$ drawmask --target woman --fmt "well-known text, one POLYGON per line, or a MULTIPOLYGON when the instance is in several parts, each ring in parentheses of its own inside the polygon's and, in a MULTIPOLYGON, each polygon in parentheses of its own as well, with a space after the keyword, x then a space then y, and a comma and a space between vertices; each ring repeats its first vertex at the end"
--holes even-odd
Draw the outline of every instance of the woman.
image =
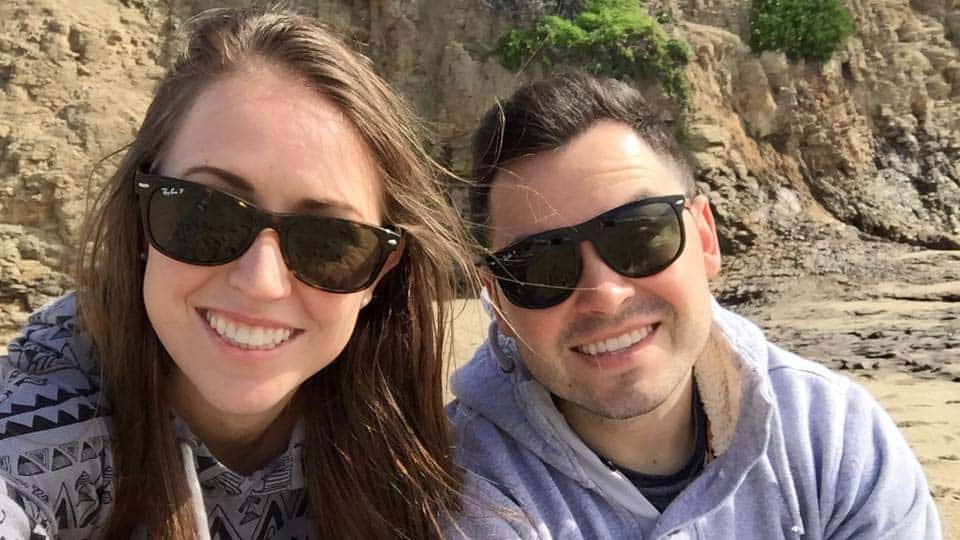
POLYGON ((0 501, 0 535, 7 537, 108 538, 434 538, 457 504, 459 478, 450 461, 441 395, 443 343, 454 285, 452 270, 470 271, 457 221, 440 193, 438 167, 425 153, 408 110, 372 71, 368 61, 347 48, 315 21, 290 13, 251 8, 208 11, 194 20, 187 49, 161 82, 141 128, 88 220, 80 258, 77 295, 60 299, 33 316, 24 334, 11 344, 0 401, 0 474, 8 487, 0 501))

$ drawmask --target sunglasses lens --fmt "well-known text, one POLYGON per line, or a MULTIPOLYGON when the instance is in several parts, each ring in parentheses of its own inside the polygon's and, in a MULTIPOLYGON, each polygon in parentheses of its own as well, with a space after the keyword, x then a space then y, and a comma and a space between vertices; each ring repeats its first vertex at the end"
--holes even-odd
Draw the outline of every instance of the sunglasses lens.
POLYGON ((576 243, 566 239, 553 239, 546 241, 535 241, 525 242, 497 255, 493 267, 501 288, 509 300, 516 305, 530 309, 542 309, 558 304, 569 297, 579 278, 579 263, 576 243))
POLYGON ((294 221, 287 230, 284 249, 291 269, 306 283, 334 292, 351 292, 368 286, 380 269, 384 260, 384 251, 381 247, 381 239, 375 230, 353 222, 331 218, 303 217, 294 221))
POLYGON ((669 203, 663 201, 623 208, 622 212, 611 215, 600 222, 601 228, 598 234, 591 239, 601 257, 616 272, 629 277, 643 277, 655 274, 672 264, 682 249, 683 237, 679 219, 675 210, 669 203))
POLYGON ((188 184, 176 184, 155 189, 149 201, 147 218, 151 237, 160 251, 174 259, 193 264, 215 264, 227 262, 239 256, 248 245, 255 221, 241 202, 217 192, 200 186, 188 184))
POLYGON ((506 297, 515 305, 530 309, 546 308, 559 304, 569 297, 580 276, 579 242, 589 240, 605 263, 619 274, 633 278, 645 277, 658 273, 673 263, 683 250, 684 237, 679 207, 683 197, 675 196, 642 200, 614 209, 578 226, 546 232, 521 242, 496 254, 489 263, 506 297))

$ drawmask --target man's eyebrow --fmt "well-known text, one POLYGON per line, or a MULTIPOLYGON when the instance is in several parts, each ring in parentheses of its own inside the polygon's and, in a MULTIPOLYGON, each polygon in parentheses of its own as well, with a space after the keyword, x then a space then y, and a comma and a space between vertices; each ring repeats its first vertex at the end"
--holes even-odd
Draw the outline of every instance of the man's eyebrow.
POLYGON ((631 200, 634 201, 639 201, 644 199, 651 198, 656 196, 653 191, 647 188, 641 188, 635 191, 631 200))
MULTIPOLYGON (((250 182, 241 176, 221 168, 213 166, 202 165, 188 168, 182 175, 187 176, 194 174, 205 174, 215 176, 241 195, 247 198, 253 198, 257 191, 250 182)), ((306 212, 335 211, 359 216, 360 212, 350 204, 339 200, 318 198, 305 198, 298 201, 293 211, 298 212, 306 212)))

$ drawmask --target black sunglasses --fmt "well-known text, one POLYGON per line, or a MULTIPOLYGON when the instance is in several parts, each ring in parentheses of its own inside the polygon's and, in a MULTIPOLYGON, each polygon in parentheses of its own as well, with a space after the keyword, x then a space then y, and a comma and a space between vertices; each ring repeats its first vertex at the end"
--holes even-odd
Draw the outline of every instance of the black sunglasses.
POLYGON ((670 266, 684 250, 685 238, 682 215, 686 200, 682 194, 638 200, 610 210, 581 224, 545 231, 520 240, 484 258, 484 262, 497 279, 501 289, 510 302, 520 307, 530 309, 543 309, 562 303, 571 295, 580 278, 582 267, 579 243, 589 241, 602 259, 612 269, 625 277, 638 278, 653 275, 670 266))
POLYGON ((161 253, 180 262, 196 265, 221 265, 237 259, 248 250, 263 228, 272 228, 279 233, 281 252, 286 265, 298 279, 313 287, 331 292, 348 293, 364 289, 374 281, 389 256, 400 244, 401 233, 391 227, 379 227, 338 218, 306 214, 268 212, 238 197, 205 185, 174 178, 138 172, 136 176, 136 190, 140 203, 143 228, 150 244, 161 253))

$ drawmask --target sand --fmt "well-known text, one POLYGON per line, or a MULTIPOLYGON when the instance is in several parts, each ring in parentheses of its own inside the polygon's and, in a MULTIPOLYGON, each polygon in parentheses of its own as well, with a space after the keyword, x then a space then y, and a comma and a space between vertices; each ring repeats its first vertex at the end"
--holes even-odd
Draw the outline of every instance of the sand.
MULTIPOLYGON (((960 539, 960 384, 946 379, 884 370, 867 372, 847 371, 841 372, 867 388, 886 409, 896 422, 925 469, 930 487, 940 513, 946 539, 960 539)), ((459 301, 457 319, 454 331, 454 353, 457 363, 470 359, 474 350, 484 339, 487 326, 487 318, 480 308, 478 301, 459 301)))

